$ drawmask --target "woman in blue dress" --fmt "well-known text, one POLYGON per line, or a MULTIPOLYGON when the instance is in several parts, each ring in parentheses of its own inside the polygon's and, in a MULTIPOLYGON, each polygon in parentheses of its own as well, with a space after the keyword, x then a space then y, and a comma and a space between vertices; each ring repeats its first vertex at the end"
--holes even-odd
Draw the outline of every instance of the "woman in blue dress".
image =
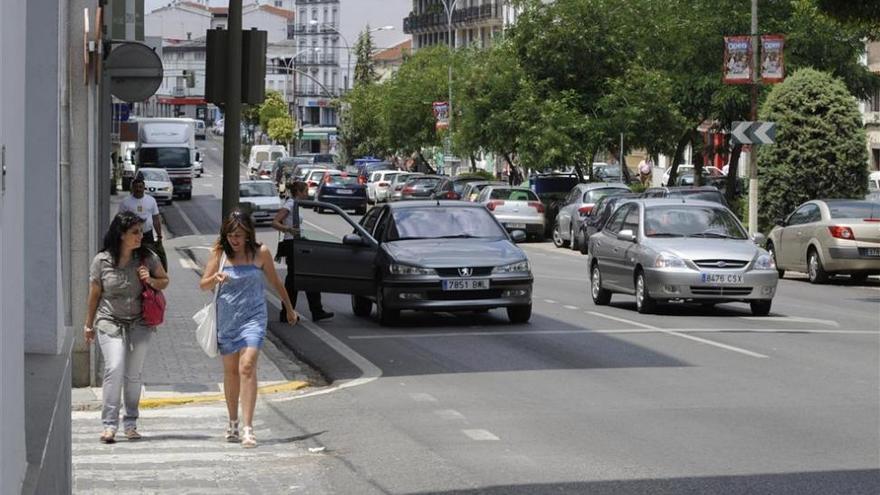
POLYGON ((299 316, 294 310, 284 286, 276 273, 273 257, 268 248, 256 241, 255 230, 250 216, 239 211, 233 211, 223 224, 200 284, 201 290, 211 290, 219 285, 216 307, 217 319, 218 344, 224 367, 224 389, 229 417, 226 439, 231 442, 240 441, 244 448, 256 447, 256 438, 253 431, 253 415, 256 403, 257 387, 257 361, 267 329, 267 316, 266 297, 264 293, 266 280, 281 297, 287 316, 287 322, 292 325, 297 323, 299 316), (243 429, 239 439, 239 401, 242 405, 243 429))

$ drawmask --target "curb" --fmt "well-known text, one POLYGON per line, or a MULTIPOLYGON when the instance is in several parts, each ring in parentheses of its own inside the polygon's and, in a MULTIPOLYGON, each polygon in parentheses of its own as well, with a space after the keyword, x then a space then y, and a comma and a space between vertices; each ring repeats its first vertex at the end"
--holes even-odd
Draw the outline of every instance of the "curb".
MULTIPOLYGON (((177 396, 173 397, 161 398, 142 399, 139 404, 140 409, 154 409, 180 405, 224 401, 226 397, 221 393, 217 394, 177 396)), ((295 391, 308 387, 310 383, 303 381, 290 381, 285 383, 269 385, 258 387, 257 391, 258 395, 264 395, 295 391)))

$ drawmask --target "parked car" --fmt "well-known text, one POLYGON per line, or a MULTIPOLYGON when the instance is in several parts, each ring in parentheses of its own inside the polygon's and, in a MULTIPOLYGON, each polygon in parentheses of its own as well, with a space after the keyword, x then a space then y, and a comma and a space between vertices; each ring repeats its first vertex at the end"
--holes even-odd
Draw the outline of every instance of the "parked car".
MULTIPOLYGON (((294 249, 295 284, 298 290, 351 294, 353 314, 368 317, 375 305, 377 319, 383 324, 395 324, 404 310, 431 311, 480 311, 504 307, 512 323, 526 323, 531 317, 533 278, 526 254, 513 241, 525 238, 524 232, 508 233, 482 205, 462 201, 393 202, 371 209, 358 225, 346 214, 334 211, 353 227, 354 232, 330 243, 324 234, 304 230, 294 249)), ((333 210, 328 204, 307 202, 303 204, 333 210)))
POLYGON ((247 181, 242 181, 239 186, 239 190, 240 202, 251 204, 251 216, 255 223, 260 223, 271 222, 274 218, 276 214, 282 207, 282 203, 279 197, 278 192, 274 185, 271 181, 259 180, 251 180, 247 181))
POLYGON ((535 193, 525 187, 515 187, 506 185, 500 186, 486 186, 478 198, 477 202, 486 206, 508 231, 521 230, 539 241, 543 241, 545 223, 544 212, 545 208, 535 193))
POLYGON ((402 172, 395 170, 380 170, 372 173, 369 178, 367 185, 368 202, 375 203, 386 201, 389 199, 392 178, 402 172))
POLYGON ((620 204, 628 200, 640 197, 637 193, 610 194, 598 199, 590 213, 581 217, 576 231, 572 249, 578 250, 583 254, 588 254, 589 244, 589 238, 597 232, 601 231, 608 219, 620 204))
POLYGON ((436 175, 422 175, 410 178, 402 189, 400 198, 401 200, 422 199, 430 199, 434 193, 437 186, 448 178, 436 175))
POLYGON ((454 192, 458 195, 459 199, 463 199, 463 193, 466 186, 471 183, 481 182, 485 182, 486 180, 485 176, 472 173, 464 173, 456 176, 451 179, 454 192))
POLYGON ((274 162, 281 158, 289 156, 284 145, 252 145, 250 152, 249 159, 247 163, 247 168, 250 175, 248 176, 256 176, 256 171, 262 162, 268 160, 274 162))
POLYGON ((145 193, 153 197, 157 203, 164 202, 170 205, 173 201, 173 196, 174 188, 166 169, 160 168, 145 168, 139 168, 134 178, 139 178, 143 180, 145 184, 145 193))
POLYGON ((811 200, 799 206, 785 219, 778 219, 767 240, 767 248, 774 257, 780 278, 786 270, 807 272, 810 283, 825 283, 832 275, 847 274, 854 280, 863 281, 870 275, 880 274, 880 202, 874 201, 843 199, 811 200))
MULTIPOLYGON (((726 175, 723 170, 713 166, 703 166, 703 175, 709 177, 721 177, 726 175)), ((693 175, 695 170, 695 165, 691 164, 679 164, 677 170, 677 175, 684 175, 688 174, 693 175)), ((667 185, 671 174, 671 166, 666 168, 663 175, 662 182, 663 185, 667 185)))
POLYGON ((476 181, 472 182, 468 182, 461 191, 461 199, 467 201, 475 202, 484 188, 488 186, 505 186, 509 184, 502 181, 476 181))
POLYGON ((249 171, 249 180, 272 180, 273 176, 273 170, 275 166, 275 161, 265 160, 260 163, 257 169, 249 171))
POLYGON ((459 193, 455 191, 455 184, 454 180, 446 177, 435 185, 431 192, 430 197, 432 199, 458 200, 462 199, 459 193))
POLYGON ((573 239, 575 228, 581 217, 589 213, 598 199, 609 194, 618 194, 629 193, 630 189, 624 183, 587 183, 574 186, 559 209, 555 219, 552 234, 554 245, 558 247, 563 247, 573 239))
MULTIPOLYGON (((333 204, 342 209, 355 210, 356 214, 363 215, 367 210, 367 205, 366 186, 360 183, 357 176, 339 173, 341 174, 326 174, 315 192, 315 201, 333 204)), ((319 206, 315 208, 318 213, 323 213, 323 208, 319 206)))
POLYGON ((309 160, 309 163, 316 164, 324 165, 328 168, 335 168, 335 155, 331 154, 321 153, 308 153, 306 154, 297 155, 309 160))
POLYGON ((371 174, 376 171, 381 170, 398 170, 395 166, 389 162, 383 161, 376 162, 372 161, 370 162, 360 163, 356 165, 357 169, 357 175, 358 181, 362 184, 366 184, 371 174))
POLYGON ((424 175, 425 174, 414 172, 401 172, 392 178, 390 186, 389 201, 398 201, 402 199, 402 191, 406 184, 410 179, 424 175))
POLYGON ((716 187, 710 186, 702 186, 698 187, 692 186, 680 186, 672 187, 660 186, 646 189, 641 196, 645 198, 686 198, 694 200, 702 200, 714 202, 725 206, 729 206, 723 194, 716 187))
POLYGON ((204 157, 203 153, 199 152, 199 148, 196 148, 195 158, 193 161, 193 171, 194 177, 201 177, 204 173, 203 157, 204 157))
POLYGON ((282 186, 288 179, 295 177, 294 173, 295 173, 297 166, 305 164, 310 164, 307 158, 303 157, 295 156, 293 157, 284 157, 275 160, 275 164, 273 170, 273 179, 277 186, 282 186))
POLYGON ((313 200, 320 185, 328 175, 343 175, 343 173, 338 171, 324 168, 317 168, 315 169, 309 169, 305 170, 305 175, 302 177, 302 181, 306 183, 308 188, 308 197, 313 200))
POLYGON ((622 204, 611 217, 603 230, 592 236, 589 241, 589 262, 592 301, 597 305, 608 305, 614 292, 635 295, 638 313, 653 313, 658 303, 668 301, 698 302, 706 306, 728 302, 748 302, 753 315, 764 316, 769 314, 779 277, 771 255, 756 244, 761 238, 751 239, 738 219, 726 207, 707 201, 656 199, 636 199, 622 204))

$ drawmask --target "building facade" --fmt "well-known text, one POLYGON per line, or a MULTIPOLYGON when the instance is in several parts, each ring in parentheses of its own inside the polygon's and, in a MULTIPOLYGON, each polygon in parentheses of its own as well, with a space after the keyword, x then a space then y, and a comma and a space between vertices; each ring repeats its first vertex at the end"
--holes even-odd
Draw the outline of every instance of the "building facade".
MULTIPOLYGON (((505 0, 458 0, 452 13, 452 38, 454 47, 459 47, 475 45, 481 48, 490 46, 494 37, 503 31, 505 24, 505 18, 509 16, 505 0)), ((411 13, 403 20, 404 32, 412 35, 414 50, 439 44, 449 45, 449 25, 445 3, 452 5, 454 0, 413 0, 411 13)))
MULTIPOLYGON (((863 120, 867 137, 867 144, 869 155, 869 160, 868 164, 871 171, 876 171, 880 170, 880 89, 865 101, 860 103, 860 108, 863 115, 863 120)), ((866 49, 863 61, 873 73, 880 75, 880 42, 872 42, 866 44, 866 49)))
POLYGON ((406 57, 412 53, 412 40, 410 39, 386 49, 378 51, 373 57, 375 67, 379 82, 387 81, 400 67, 403 63, 406 57))
MULTIPOLYGON (((174 1, 168 5, 155 10, 145 15, 144 22, 145 35, 149 37, 159 37, 166 40, 191 40, 204 38, 208 29, 227 28, 227 7, 210 7, 207 0, 174 1)), ((291 0, 282 0, 269 3, 252 2, 242 6, 242 29, 254 28, 266 31, 269 44, 293 38, 292 28, 294 21, 294 11, 276 6, 279 5, 291 5, 291 0)))
MULTIPOLYGON (((343 86, 341 76, 340 51, 343 41, 340 33, 341 5, 339 0, 296 0, 296 24, 294 29, 296 50, 291 65, 296 76, 295 95, 295 106, 298 125, 304 127, 333 129, 334 136, 337 123, 336 109, 332 105, 333 99, 341 95, 343 86)), ((310 139, 309 149, 302 151, 326 151, 319 148, 318 140, 310 139)))

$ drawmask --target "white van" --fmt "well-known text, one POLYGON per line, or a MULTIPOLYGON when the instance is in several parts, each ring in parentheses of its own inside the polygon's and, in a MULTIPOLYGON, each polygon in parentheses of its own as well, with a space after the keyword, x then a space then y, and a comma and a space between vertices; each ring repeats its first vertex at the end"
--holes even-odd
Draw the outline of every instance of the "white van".
POLYGON ((194 123, 195 125, 195 139, 200 140, 206 140, 206 126, 204 120, 195 119, 194 123))
POLYGON ((289 157, 285 146, 281 145, 254 145, 251 149, 247 166, 250 176, 254 176, 257 175, 260 164, 263 161, 275 161, 279 158, 284 158, 289 157))

